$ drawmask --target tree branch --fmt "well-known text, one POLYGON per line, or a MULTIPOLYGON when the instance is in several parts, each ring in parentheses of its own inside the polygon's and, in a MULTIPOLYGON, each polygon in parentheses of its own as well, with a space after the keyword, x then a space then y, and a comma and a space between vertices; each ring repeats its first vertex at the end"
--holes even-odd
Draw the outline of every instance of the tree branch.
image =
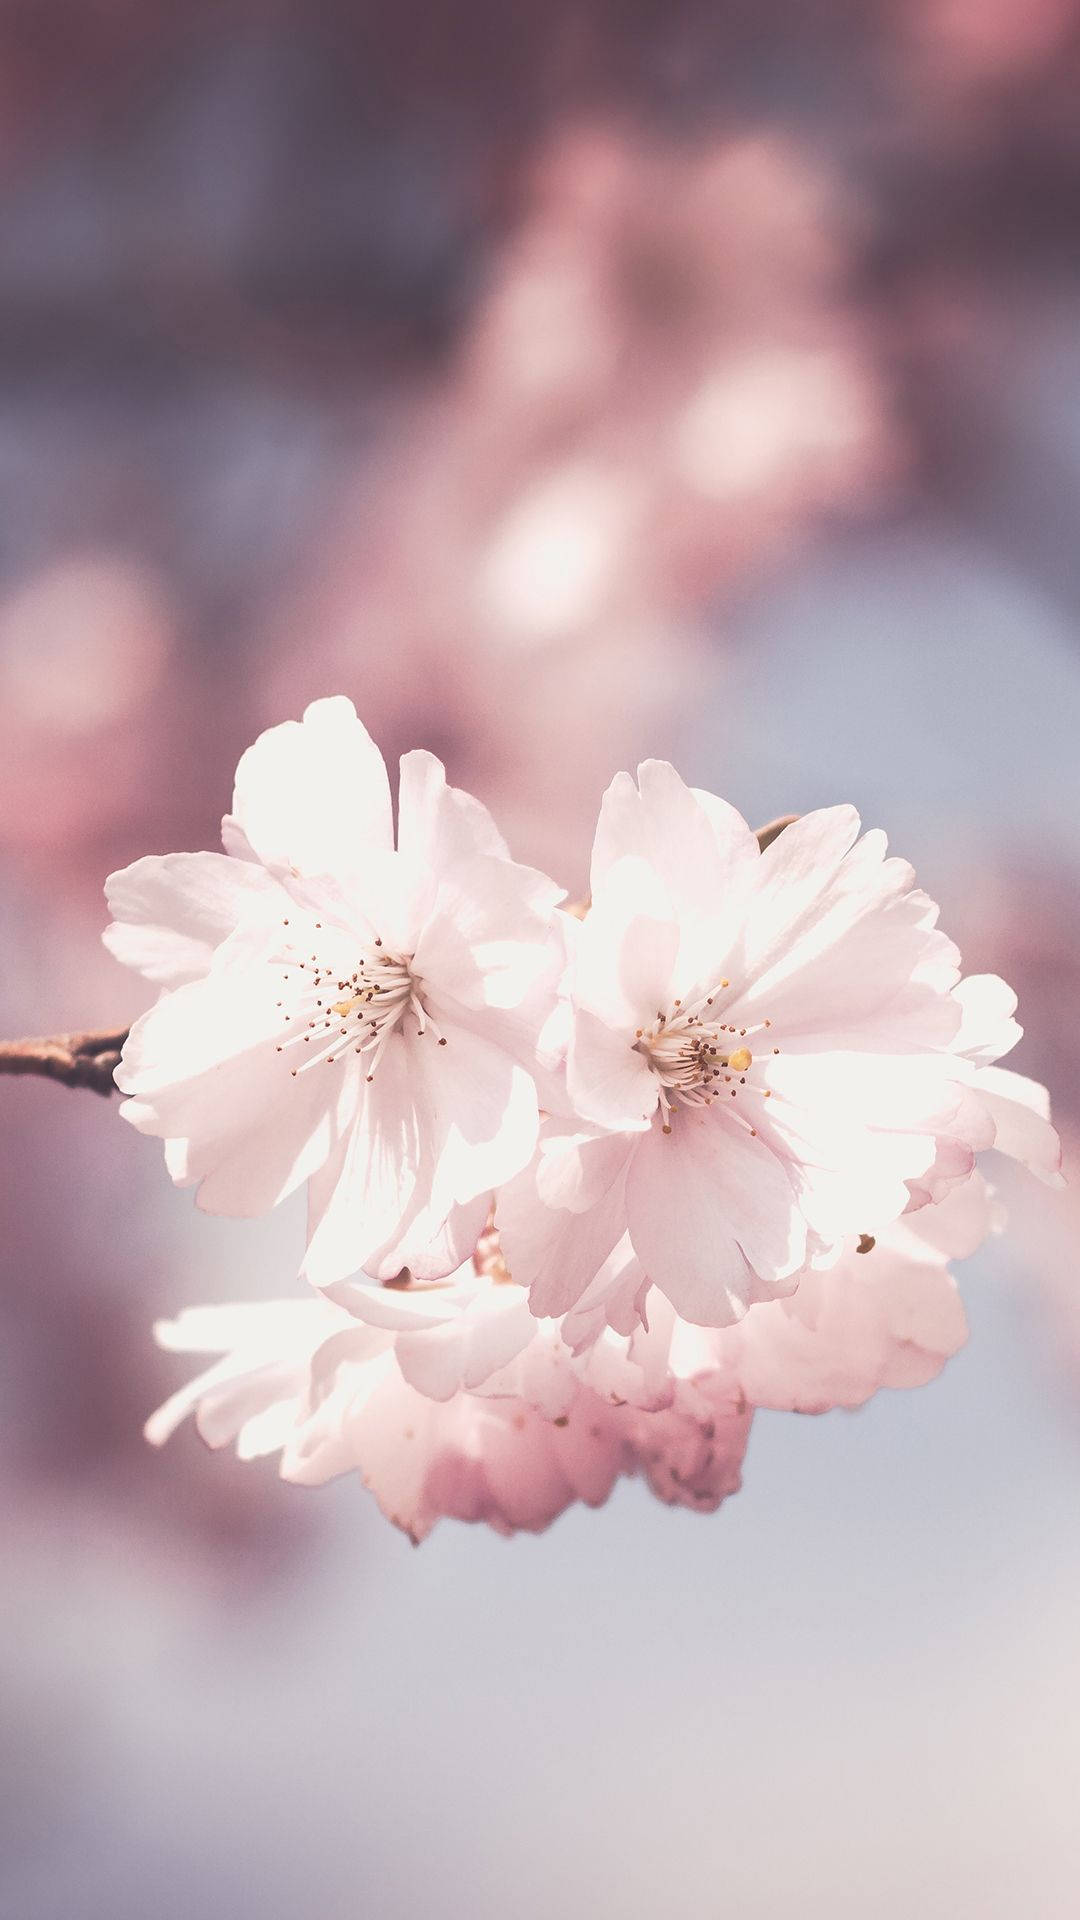
MULTIPOLYGON (((129 1030, 125 1028, 106 1032, 80 1032, 55 1035, 47 1038, 0 1042, 0 1075, 30 1075, 52 1079, 71 1087, 87 1087, 107 1097, 116 1091, 113 1075, 129 1030)), ((763 852, 798 815, 780 816, 756 831, 763 852)), ((588 902, 571 905, 569 910, 581 917, 588 911, 588 902)))
POLYGON ((0 1074, 31 1075, 53 1079, 72 1087, 87 1087, 107 1097, 116 1091, 113 1074, 128 1032, 127 1028, 113 1031, 63 1034, 40 1039, 0 1042, 0 1074))

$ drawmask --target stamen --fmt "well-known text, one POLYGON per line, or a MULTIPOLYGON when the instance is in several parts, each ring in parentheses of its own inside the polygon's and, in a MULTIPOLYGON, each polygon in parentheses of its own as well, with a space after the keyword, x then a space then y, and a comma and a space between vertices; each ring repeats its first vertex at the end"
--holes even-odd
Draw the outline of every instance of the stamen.
POLYGON ((768 1090, 752 1084, 747 1078, 755 1058, 749 1045, 731 1046, 726 1036, 731 1035, 740 1041, 772 1024, 768 1020, 746 1027, 718 1018, 711 1010, 719 992, 731 985, 726 977, 710 992, 689 1006, 680 998, 673 1000, 670 1012, 658 1008, 653 1028, 635 1030, 634 1048, 645 1057, 659 1083, 658 1100, 663 1131, 670 1134, 676 1107, 709 1108, 725 1086, 731 1099, 736 1102, 741 1088, 744 1098, 761 1093, 768 1098, 768 1090))
POLYGON ((348 935, 337 928, 330 956, 322 960, 313 952, 310 962, 296 960, 295 952, 283 951, 273 954, 271 964, 282 968, 281 981, 288 995, 277 1003, 291 1032, 274 1043, 279 1053, 302 1041, 307 1049, 302 1065, 292 1070, 294 1076, 320 1064, 333 1065, 350 1050, 365 1059, 367 1081, 372 1078, 388 1041, 407 1013, 415 1020, 417 1037, 430 1032, 439 1045, 447 1044, 425 1007, 420 985, 411 973, 409 960, 386 953, 380 936, 367 936, 372 942, 357 953, 355 944, 347 960, 341 946, 352 944, 348 935), (330 1001, 326 989, 333 983, 341 997, 330 1001), (288 969, 299 969, 304 977, 297 981, 288 969))

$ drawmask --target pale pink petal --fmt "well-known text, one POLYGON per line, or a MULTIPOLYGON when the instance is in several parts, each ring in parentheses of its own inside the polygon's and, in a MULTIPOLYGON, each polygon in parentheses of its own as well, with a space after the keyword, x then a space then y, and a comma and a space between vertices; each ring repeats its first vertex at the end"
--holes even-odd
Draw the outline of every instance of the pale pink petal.
POLYGON ((591 882, 594 903, 605 890, 613 867, 627 855, 648 862, 664 885, 677 909, 697 908, 705 898, 719 899, 722 893, 742 884, 759 855, 756 839, 742 817, 722 802, 691 791, 670 764, 650 759, 638 768, 639 789, 628 774, 618 774, 603 797, 594 845, 591 882))
POLYGON ((476 1390, 486 1396, 509 1398, 536 1410, 548 1420, 561 1424, 574 1408, 586 1384, 583 1374, 573 1367, 557 1321, 548 1319, 537 1321, 530 1313, 531 1337, 509 1363, 488 1375, 476 1390))
POLYGON ((447 785, 444 765, 426 750, 415 750, 401 756, 398 809, 398 846, 401 853, 419 864, 446 871, 457 861, 480 853, 509 861, 509 851, 487 808, 468 792, 447 785))
POLYGON ((562 1321, 562 1337, 576 1356, 594 1345, 606 1328, 630 1336, 642 1321, 649 1279, 633 1250, 628 1234, 624 1236, 600 1267, 594 1278, 562 1321))
POLYGON ((438 1207, 444 1215, 452 1204, 468 1202, 508 1182, 528 1164, 536 1148, 539 1126, 535 1087, 531 1077, 494 1043, 447 1022, 441 1027, 447 1045, 436 1046, 429 1037, 412 1043, 415 1098, 429 1134, 438 1144, 438 1175, 434 1188, 438 1207))
POLYGON ((968 1141, 943 1135, 938 1137, 934 1159, 924 1174, 908 1182, 911 1207, 922 1207, 940 1201, 959 1183, 966 1182, 976 1165, 976 1150, 968 1141))
POLYGON ((1047 1090, 1041 1084, 1008 1069, 985 1067, 979 1071, 974 1083, 974 1090, 995 1125, 994 1147, 1025 1165, 1049 1186, 1058 1187, 1064 1184, 1061 1168, 1061 1142, 1049 1119, 1050 1105, 1047 1090))
MULTIPOLYGON (((477 1037, 447 1026, 444 1048, 431 1036, 393 1036, 364 1095, 354 1127, 327 1165, 312 1180, 309 1195, 309 1242, 302 1272, 313 1285, 326 1288, 374 1262, 385 1269, 388 1249, 399 1266, 436 1266, 441 1230, 455 1204, 471 1202, 519 1171, 530 1160, 537 1138, 538 1118, 533 1081, 504 1052, 477 1037)), ((452 1235, 447 1235, 444 1250, 449 1266, 458 1264, 452 1235)))
POLYGON ((660 1086, 643 1054, 635 1050, 626 1033, 612 1027, 586 1009, 579 1009, 575 1016, 566 1068, 566 1085, 575 1111, 590 1122, 628 1132, 646 1132, 657 1106, 660 1086))
POLYGON ((992 1063, 1011 1050, 1022 1036, 1022 1030, 1013 1017, 1017 1004, 1016 993, 996 975, 971 975, 961 980, 954 990, 954 997, 961 1009, 961 1022, 953 1044, 957 1052, 981 1065, 992 1063))
POLYGON ((438 875, 390 851, 376 849, 363 853, 363 872, 309 875, 288 872, 281 875, 281 884, 297 907, 303 908, 304 924, 324 932, 328 926, 350 936, 352 947, 370 948, 377 939, 387 951, 410 955, 432 910, 438 890, 438 875))
POLYGON ((700 1325, 723 1326, 742 1316, 751 1301, 763 1297, 800 1268, 806 1255, 805 1229, 786 1169, 762 1142, 722 1115, 677 1114, 670 1136, 656 1126, 639 1141, 627 1177, 627 1223, 635 1251, 654 1283, 662 1289, 685 1319, 700 1325))
POLYGON ((399 1334, 395 1348, 402 1375, 418 1391, 438 1400, 446 1400, 457 1391, 475 1389, 514 1360, 533 1339, 537 1326, 529 1310, 527 1297, 520 1287, 506 1284, 486 1290, 486 1295, 441 1326, 399 1334))
POLYGON ((908 1181, 918 1181, 933 1163, 936 1147, 932 1115, 957 1110, 960 1091, 950 1077, 949 1056, 855 1054, 838 1051, 819 1055, 787 1053, 767 1066, 774 1098, 753 1109, 758 1132, 791 1163, 803 1213, 811 1226, 827 1241, 835 1242, 856 1231, 874 1229, 899 1215, 908 1206, 908 1181))
POLYGON ((496 1199, 496 1220, 512 1277, 529 1291, 532 1311, 539 1316, 558 1315, 573 1305, 587 1289, 623 1233, 625 1225, 625 1179, 632 1143, 616 1135, 553 1137, 542 1143, 539 1160, 518 1178, 501 1187, 496 1199))
POLYGON ((446 1404, 434 1402, 388 1375, 351 1422, 351 1438, 364 1478, 387 1517, 417 1540, 423 1539, 442 1515, 487 1524, 502 1533, 542 1530, 576 1498, 598 1505, 606 1498, 620 1468, 622 1449, 600 1410, 576 1410, 561 1428, 515 1402, 456 1396, 446 1404))
POLYGON ((476 855, 459 860, 448 876, 441 876, 437 896, 414 950, 414 972, 430 991, 435 1018, 443 1009, 460 1014, 491 1009, 514 1009, 523 1005, 541 982, 552 988, 563 963, 563 951, 551 941, 551 918, 560 891, 534 870, 488 856, 476 855))
POLYGON ((990 1234, 999 1231, 1004 1223, 1003 1211, 990 1186, 978 1171, 949 1189, 938 1203, 909 1211, 886 1230, 885 1243, 910 1257, 925 1260, 938 1255, 943 1260, 966 1258, 976 1250, 990 1234))
POLYGON ((178 986, 200 978, 207 973, 214 951, 249 911, 273 913, 271 901, 281 893, 274 880, 263 869, 210 853, 148 856, 109 876, 106 882, 106 898, 114 923, 103 932, 102 940, 115 957, 159 985, 178 986))
POLYGON ((631 1426, 639 1466, 656 1495, 669 1504, 686 1506, 695 1511, 715 1511, 726 1497, 740 1490, 741 1471, 750 1429, 751 1413, 724 1408, 696 1417, 677 1408, 636 1415, 631 1426))
POLYGON ((345 697, 318 700, 306 709, 302 722, 286 722, 264 732, 239 760, 231 818, 259 859, 268 867, 302 874, 349 873, 361 865, 367 851, 389 851, 392 847, 392 818, 389 785, 382 756, 345 697))
MULTIPOLYGON (((803 1274, 797 1293, 788 1300, 754 1306, 739 1327, 720 1337, 728 1350, 726 1358, 747 1401, 754 1406, 805 1412, 860 1406, 882 1386, 909 1387, 929 1382, 966 1339, 966 1325, 958 1291, 942 1255, 906 1231, 893 1231, 864 1254, 849 1248, 833 1268, 803 1274)), ((909 1217, 914 1224, 927 1216, 921 1213, 909 1217)))
POLYGON ((314 1287, 327 1288, 357 1272, 380 1249, 398 1235, 424 1183, 432 1178, 434 1144, 416 1107, 414 1082, 409 1069, 410 1042, 396 1032, 386 1047, 371 1085, 364 1084, 354 1124, 340 1139, 332 1155, 310 1180, 308 1239, 302 1274, 314 1287))
POLYGON ((207 978, 164 995, 131 1029, 116 1076, 120 1089, 132 1096, 120 1110, 136 1129, 171 1142, 170 1171, 181 1184, 198 1183, 198 1203, 205 1211, 252 1216, 272 1207, 321 1166, 351 1121, 358 1090, 357 1076, 336 1074, 320 1067, 293 1077, 289 1053, 278 1051, 281 1016, 272 1002, 273 982, 256 992, 243 972, 216 969, 207 978))
POLYGON ((378 1280, 393 1280, 406 1266, 415 1281, 434 1281, 452 1273, 472 1256, 491 1209, 493 1196, 486 1190, 470 1201, 453 1205, 444 1219, 421 1189, 415 1196, 412 1204, 392 1237, 368 1257, 363 1270, 378 1280))
POLYGON ((174 1320, 155 1323, 154 1333, 157 1343, 171 1353, 214 1353, 224 1356, 172 1396, 145 1422, 144 1435, 154 1445, 164 1444, 186 1417, 198 1413, 200 1430, 210 1446, 218 1447, 237 1437, 248 1420, 283 1401, 296 1406, 308 1357, 326 1333, 332 1311, 315 1298, 188 1308, 174 1320))
POLYGON ((820 1032, 838 1044, 866 1023, 881 1052, 912 1035, 921 1046, 950 1044, 959 1022, 959 1010, 945 990, 957 979, 957 950, 933 925, 936 910, 913 885, 914 875, 907 862, 884 858, 884 835, 869 834, 852 849, 847 845, 859 822, 852 809, 838 808, 807 816, 786 830, 761 856, 762 884, 750 903, 740 940, 726 964, 738 991, 731 1012, 741 1025, 766 1016, 789 1037, 820 1032), (790 835, 788 866, 779 873, 772 866, 790 835))
POLYGON ((722 1326, 746 1313, 746 1303, 757 1296, 757 1281, 732 1231, 709 1167, 703 1167, 680 1147, 669 1159, 647 1141, 648 1150, 634 1157, 626 1186, 626 1219, 635 1254, 684 1319, 709 1327, 722 1326), (671 1182, 677 1155, 680 1163, 675 1188, 671 1182))
POLYGON ((632 1027, 650 1024, 659 1009, 668 1007, 679 946, 679 930, 670 896, 646 861, 628 858, 612 866, 575 940, 571 981, 575 1006, 588 1009, 611 1023, 632 1027))

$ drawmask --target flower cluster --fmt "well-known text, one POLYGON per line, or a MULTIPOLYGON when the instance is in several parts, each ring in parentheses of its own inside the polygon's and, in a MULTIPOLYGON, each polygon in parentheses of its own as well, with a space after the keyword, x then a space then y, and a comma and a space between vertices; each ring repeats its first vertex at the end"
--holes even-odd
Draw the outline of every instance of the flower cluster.
POLYGON ((951 1269, 997 1222, 976 1154, 996 1146, 1054 1184, 1060 1155, 1043 1088, 994 1064, 1019 1038, 1013 993, 994 976, 960 977, 959 958, 909 867, 846 806, 804 815, 764 847, 734 809, 657 761, 612 781, 599 810, 587 915, 570 912, 547 876, 514 862, 487 811, 422 751, 401 759, 396 831, 385 763, 347 700, 333 698, 261 736, 241 759, 221 853, 144 858, 108 881, 110 950, 162 989, 132 1030, 116 1075, 132 1125, 164 1140, 167 1168, 211 1212, 253 1216, 307 1186, 306 1297, 191 1310, 157 1330, 164 1346, 217 1357, 147 1425, 158 1442, 191 1410, 205 1439, 252 1455, 279 1450, 283 1476, 309 1484, 355 1468, 389 1517, 418 1540, 443 1513, 512 1530, 543 1527, 571 1501, 602 1502, 621 1473, 643 1473, 661 1498, 707 1510, 736 1488, 754 1407, 820 1411, 932 1378, 965 1335, 951 1269))

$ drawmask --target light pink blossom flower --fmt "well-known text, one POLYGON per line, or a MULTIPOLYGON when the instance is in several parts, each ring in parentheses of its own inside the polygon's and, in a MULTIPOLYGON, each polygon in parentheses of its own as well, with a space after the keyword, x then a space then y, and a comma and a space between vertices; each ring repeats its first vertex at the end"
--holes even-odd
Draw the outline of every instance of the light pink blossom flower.
POLYGON ((754 1305, 739 1322, 721 1329, 700 1328, 681 1320, 657 1289, 644 1294, 645 1326, 638 1326, 623 1343, 585 1322, 578 1309, 563 1322, 564 1339, 575 1341, 584 1376, 600 1392, 608 1382, 622 1397, 646 1407, 666 1406, 690 1384, 718 1404, 807 1413, 862 1406, 881 1387, 908 1388, 927 1384, 966 1340, 966 1321, 949 1261, 968 1257, 1002 1221, 987 1185, 976 1175, 939 1204, 904 1215, 875 1241, 867 1234, 849 1242, 833 1266, 805 1271, 794 1295, 754 1305), (612 1353, 622 1346, 619 1370, 613 1368, 612 1353))
POLYGON ((600 1405, 587 1409, 584 1398, 560 1426, 523 1404, 459 1393, 444 1401, 431 1399, 406 1382, 395 1358, 392 1334, 363 1326, 327 1299, 316 1298, 194 1309, 157 1328, 159 1342, 175 1351, 217 1353, 223 1357, 160 1409, 147 1425, 147 1437, 159 1444, 192 1411, 203 1439, 216 1448, 235 1440, 242 1459, 280 1451, 283 1479, 315 1486, 349 1470, 358 1472, 388 1518, 419 1541, 441 1515, 486 1522, 502 1533, 541 1529, 576 1498, 597 1505, 606 1498, 621 1468, 621 1439, 600 1405))
POLYGON ((243 1459, 279 1451, 282 1478, 314 1486, 347 1471, 358 1472, 388 1518, 419 1542, 441 1515, 487 1523, 501 1533, 542 1530, 573 1501, 601 1505, 620 1475, 643 1472, 662 1499, 704 1511, 738 1489, 750 1418, 748 1408, 712 1407, 705 1394, 656 1414, 612 1403, 589 1386, 566 1346, 537 1327, 520 1291, 490 1270, 457 1274, 449 1289, 386 1290, 383 1323, 365 1324, 325 1297, 191 1309, 155 1329, 160 1344, 174 1351, 218 1354, 220 1358, 151 1417, 146 1436, 158 1445, 192 1412, 201 1435, 214 1448, 234 1441, 243 1459), (525 1339, 546 1353, 524 1376, 534 1387, 544 1373, 547 1408, 510 1389, 507 1375, 488 1374, 486 1393, 444 1389, 447 1345, 453 1349, 451 1370, 468 1375, 470 1353, 499 1358, 499 1333, 490 1346, 479 1322, 504 1320, 509 1297, 509 1318, 522 1306, 525 1339), (413 1384, 413 1373, 426 1378, 423 1345, 431 1347, 436 1398, 413 1384), (472 1317, 474 1325, 446 1341, 442 1330, 472 1317))
POLYGON ((593 853, 591 912, 578 932, 569 978, 573 1017, 565 1083, 574 1117, 552 1115, 531 1168, 500 1195, 498 1219, 510 1265, 539 1315, 562 1315, 579 1302, 625 1231, 643 1270, 683 1319, 707 1326, 728 1325, 755 1303, 793 1292, 806 1265, 830 1262, 852 1234, 877 1234, 911 1204, 910 1184, 928 1174, 947 1129, 966 1147, 956 1038, 961 1022, 956 948, 935 928, 937 910, 877 832, 859 838, 859 816, 848 806, 807 814, 762 851, 742 817, 715 796, 689 789, 669 765, 653 761, 615 780, 604 797, 593 853))
POLYGON ((329 699, 262 735, 239 762, 232 813, 222 826, 226 852, 143 858, 107 882, 114 923, 105 936, 114 954, 164 987, 157 1004, 133 1026, 116 1078, 129 1097, 120 1111, 138 1130, 165 1138, 168 1168, 179 1183, 198 1183, 198 1204, 212 1212, 256 1215, 310 1180, 310 1232, 305 1272, 315 1284, 330 1284, 361 1266, 388 1276, 410 1263, 420 1272, 449 1272, 475 1244, 494 1188, 529 1160, 539 1123, 532 1068, 553 1009, 562 948, 550 925, 559 891, 543 875, 514 863, 483 806, 447 784, 441 763, 422 751, 402 757, 396 851, 386 766, 347 699, 329 699))
POLYGON ((805 1275, 796 1296, 756 1306, 735 1326, 713 1330, 685 1323, 645 1278, 626 1238, 599 1276, 595 1296, 612 1303, 629 1284, 645 1298, 647 1323, 618 1334, 601 1314, 579 1307, 562 1322, 532 1317, 524 1290, 509 1277, 496 1236, 486 1232, 473 1259, 442 1285, 350 1283, 339 1304, 324 1297, 190 1310, 157 1328, 159 1343, 176 1352, 214 1353, 221 1357, 152 1416, 146 1434, 159 1445, 189 1413, 211 1447, 234 1441, 242 1458, 279 1451, 282 1477, 309 1485, 355 1469, 371 1488, 384 1512, 418 1541, 441 1515, 485 1521, 503 1533, 541 1529, 575 1500, 602 1503, 619 1475, 642 1473, 659 1498, 706 1512, 738 1488, 752 1413, 757 1406, 811 1412, 860 1405, 882 1386, 909 1387, 929 1381, 965 1338, 964 1316, 948 1262, 973 1250, 995 1219, 987 1190, 977 1177, 936 1205, 905 1216, 876 1245, 851 1243, 832 1267, 805 1275))

